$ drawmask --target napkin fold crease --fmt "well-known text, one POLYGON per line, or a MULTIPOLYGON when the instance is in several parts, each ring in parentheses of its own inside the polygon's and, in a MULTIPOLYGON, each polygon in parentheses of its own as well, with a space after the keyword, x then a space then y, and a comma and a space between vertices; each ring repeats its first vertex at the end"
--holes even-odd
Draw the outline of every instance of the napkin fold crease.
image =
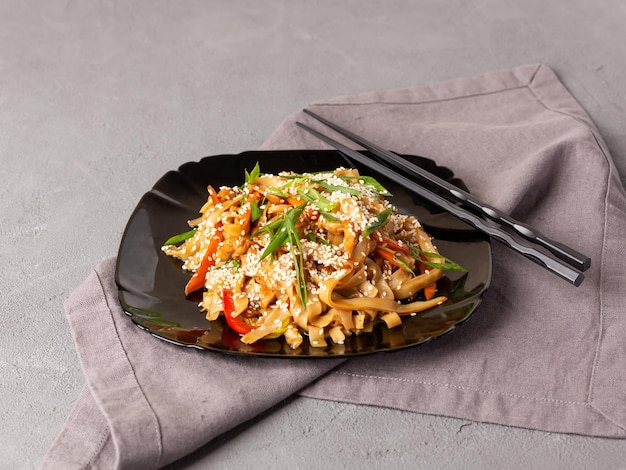
MULTIPOLYGON (((316 112, 393 151, 424 156, 452 169, 479 198, 526 221, 548 235, 592 257, 592 264, 581 287, 575 288, 499 244, 493 243, 493 282, 478 312, 455 332, 422 346, 400 351, 341 360, 278 359, 232 356, 179 347, 156 339, 135 326, 119 306, 114 278, 115 258, 104 260, 66 302, 66 313, 87 382, 63 428, 43 462, 43 468, 158 468, 189 454, 221 434, 294 395, 419 412, 547 431, 617 438, 626 438, 626 317, 623 313, 626 257, 626 196, 608 150, 593 122, 547 66, 534 64, 426 86, 382 91, 332 99, 311 105, 316 112)), ((300 111, 283 121, 260 149, 328 148, 293 125, 296 120, 318 125, 300 111)))

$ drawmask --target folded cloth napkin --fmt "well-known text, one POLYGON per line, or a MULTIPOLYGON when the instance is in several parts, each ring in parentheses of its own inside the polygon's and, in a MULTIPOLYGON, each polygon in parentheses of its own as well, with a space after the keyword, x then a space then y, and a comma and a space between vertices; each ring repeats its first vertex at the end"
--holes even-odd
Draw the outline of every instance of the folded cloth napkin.
MULTIPOLYGON (((451 169, 481 199, 592 257, 592 266, 578 289, 497 243, 493 243, 493 283, 476 315, 454 333, 422 346, 391 353, 340 360, 310 360, 243 357, 186 349, 156 340, 133 325, 119 305, 114 277, 115 259, 104 260, 66 302, 66 312, 87 383, 61 433, 44 460, 43 468, 105 467, 130 468, 157 468, 180 458, 228 430, 293 395, 389 407, 548 431, 626 438, 626 361, 625 270, 626 196, 610 156, 594 124, 546 65, 530 65, 425 87, 393 90, 339 98, 311 105, 311 109, 385 147, 402 153, 426 156, 451 169)), ((312 121, 299 111, 285 120, 261 148, 265 149, 325 148, 319 141, 295 127, 294 120, 312 121)))

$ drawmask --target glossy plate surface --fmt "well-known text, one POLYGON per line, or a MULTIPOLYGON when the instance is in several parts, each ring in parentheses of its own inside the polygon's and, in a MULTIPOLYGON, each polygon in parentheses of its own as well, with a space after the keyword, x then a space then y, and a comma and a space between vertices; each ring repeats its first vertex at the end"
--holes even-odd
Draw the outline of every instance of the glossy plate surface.
MULTIPOLYGON (((261 341, 251 346, 239 341, 239 336, 227 327, 221 318, 210 323, 197 306, 199 298, 185 298, 184 287, 191 275, 182 270, 180 262, 164 255, 160 249, 164 241, 174 234, 188 230, 187 220, 196 218, 207 197, 206 186, 211 183, 214 187, 242 185, 244 178, 244 169, 251 170, 258 161, 263 173, 277 173, 286 169, 301 173, 329 170, 342 166, 355 167, 336 151, 296 150, 291 151, 251 151, 236 155, 219 155, 184 164, 176 171, 168 172, 142 197, 127 224, 118 253, 116 275, 120 301, 125 311, 137 325, 158 338, 182 346, 230 353, 282 357, 345 357, 399 349, 424 343, 452 331, 474 313, 490 283, 491 275, 491 249, 488 241, 466 224, 414 197, 393 182, 369 170, 359 169, 361 173, 374 176, 394 195, 389 199, 401 212, 415 215, 435 239, 435 244, 442 254, 468 269, 467 273, 449 272, 438 283, 438 292, 450 299, 443 304, 418 315, 403 317, 403 325, 389 330, 382 322, 372 332, 350 337, 343 345, 330 344, 325 348, 310 348, 306 339, 298 350, 292 350, 280 339, 261 341)), ((449 169, 438 166, 430 160, 419 157, 404 156, 442 178, 465 188, 449 169)))

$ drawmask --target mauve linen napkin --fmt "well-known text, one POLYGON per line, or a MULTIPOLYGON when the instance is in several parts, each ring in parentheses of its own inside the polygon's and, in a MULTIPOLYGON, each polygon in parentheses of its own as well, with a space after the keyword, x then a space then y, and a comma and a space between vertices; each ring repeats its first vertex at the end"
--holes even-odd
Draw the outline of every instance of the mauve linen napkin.
MULTIPOLYGON (((157 468, 188 454, 225 431, 271 407, 292 394, 429 413, 547 431, 622 438, 626 437, 626 322, 624 310, 626 215, 626 196, 610 156, 594 124, 546 65, 530 65, 425 87, 393 90, 340 98, 311 105, 312 110, 394 151, 425 156, 453 169, 475 195, 593 258, 583 286, 577 289, 494 241, 493 283, 476 315, 456 332, 420 347, 346 360, 312 360, 239 357, 181 348, 155 339, 135 327, 119 306, 114 278, 115 259, 104 260, 66 302, 66 312, 87 383, 61 433, 46 456, 43 468, 157 468)), ((299 111, 285 120, 263 145, 263 149, 326 148, 294 125, 296 119, 315 124, 299 111)))

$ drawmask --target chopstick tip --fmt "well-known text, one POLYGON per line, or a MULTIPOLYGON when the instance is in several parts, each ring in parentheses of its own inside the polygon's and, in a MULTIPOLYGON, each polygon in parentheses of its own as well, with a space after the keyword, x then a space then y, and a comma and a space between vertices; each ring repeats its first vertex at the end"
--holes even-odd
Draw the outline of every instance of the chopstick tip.
POLYGON ((581 285, 585 278, 585 276, 583 273, 579 273, 579 275, 574 279, 573 283, 575 287, 579 287, 581 285))

